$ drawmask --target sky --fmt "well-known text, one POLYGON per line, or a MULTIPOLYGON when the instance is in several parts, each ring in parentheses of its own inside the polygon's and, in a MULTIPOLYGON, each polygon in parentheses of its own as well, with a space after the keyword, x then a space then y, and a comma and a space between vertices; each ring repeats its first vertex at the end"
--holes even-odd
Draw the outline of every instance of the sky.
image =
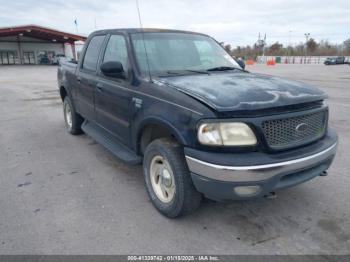
MULTIPOLYGON (((261 35, 267 34, 266 43, 271 44, 277 41, 286 45, 290 43, 294 45, 305 41, 305 33, 310 33, 310 36, 318 41, 322 39, 335 43, 341 43, 345 40, 350 38, 350 0, 270 0, 266 1, 258 0, 138 0, 140 8, 143 27, 149 27, 177 29, 195 31, 211 35, 218 41, 227 43, 233 46, 253 44, 258 40, 259 31, 261 35)), ((53 28, 64 31, 86 35, 97 29, 140 27, 137 10, 136 0, 43 0, 39 1, 31 0, 0 0, 0 27, 30 24, 35 24, 53 28), (78 27, 73 23, 77 19, 78 27)))

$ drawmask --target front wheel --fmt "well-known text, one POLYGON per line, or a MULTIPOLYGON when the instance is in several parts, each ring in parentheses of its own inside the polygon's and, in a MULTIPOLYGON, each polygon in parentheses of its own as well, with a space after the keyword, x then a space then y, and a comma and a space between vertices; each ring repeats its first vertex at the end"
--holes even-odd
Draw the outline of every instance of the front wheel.
POLYGON ((187 166, 185 160, 182 146, 170 139, 166 138, 162 138, 154 141, 147 147, 144 156, 143 166, 146 188, 149 196, 153 204, 159 212, 168 217, 172 218, 188 214, 196 210, 200 205, 202 197, 200 193, 195 189, 187 166))
POLYGON ((84 120, 78 113, 77 114, 71 100, 67 95, 64 99, 63 106, 64 117, 66 129, 70 134, 77 135, 82 133, 81 126, 84 120))

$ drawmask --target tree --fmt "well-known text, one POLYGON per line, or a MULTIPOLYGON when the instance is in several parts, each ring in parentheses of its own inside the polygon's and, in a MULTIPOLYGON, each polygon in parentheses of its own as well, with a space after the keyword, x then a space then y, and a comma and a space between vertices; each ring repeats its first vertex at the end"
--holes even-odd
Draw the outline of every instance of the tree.
POLYGON ((349 55, 350 53, 350 38, 348 39, 343 42, 344 50, 345 54, 349 55))
POLYGON ((228 45, 224 45, 224 49, 229 53, 231 54, 232 50, 231 51, 232 48, 230 44, 226 44, 228 45))
MULTIPOLYGON (((318 42, 311 38, 307 43, 308 53, 309 55, 324 56, 338 56, 342 55, 349 56, 350 54, 350 38, 344 41, 343 44, 333 44, 328 41, 322 39, 318 42)), ((276 42, 269 46, 265 46, 266 55, 279 56, 289 55, 298 56, 305 56, 305 42, 301 42, 293 46, 282 47, 284 46, 278 42, 276 42)), ((230 53, 237 57, 240 57, 256 59, 257 57, 262 55, 262 46, 257 43, 252 44, 254 45, 241 46, 237 46, 235 49, 230 46, 231 51, 230 53)), ((227 45, 221 44, 225 47, 227 45)))
POLYGON ((267 52, 271 55, 281 55, 281 51, 283 47, 283 45, 278 42, 276 42, 269 47, 269 52, 267 52))
POLYGON ((341 55, 341 50, 337 47, 339 46, 331 44, 328 40, 321 40, 318 45, 318 47, 315 53, 315 55, 328 56, 328 55, 332 56, 337 55, 341 55))
POLYGON ((316 41, 312 38, 311 37, 307 43, 307 50, 309 54, 313 54, 316 50, 318 47, 318 45, 316 41))

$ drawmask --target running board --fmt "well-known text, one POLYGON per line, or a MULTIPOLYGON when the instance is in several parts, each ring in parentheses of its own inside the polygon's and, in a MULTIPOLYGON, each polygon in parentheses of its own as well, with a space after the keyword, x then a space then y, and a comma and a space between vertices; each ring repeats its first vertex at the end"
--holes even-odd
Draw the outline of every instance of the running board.
POLYGON ((106 148, 118 158, 127 163, 132 165, 136 165, 142 163, 142 158, 120 143, 115 137, 105 130, 99 126, 93 123, 85 120, 82 126, 82 130, 100 144, 106 148))

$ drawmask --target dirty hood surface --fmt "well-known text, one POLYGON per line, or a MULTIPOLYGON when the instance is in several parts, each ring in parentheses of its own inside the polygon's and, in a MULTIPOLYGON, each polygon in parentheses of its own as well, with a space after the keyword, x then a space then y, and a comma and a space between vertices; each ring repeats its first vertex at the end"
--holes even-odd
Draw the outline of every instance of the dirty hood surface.
POLYGON ((327 95, 322 91, 306 84, 277 77, 251 73, 239 72, 221 72, 219 73, 212 73, 208 75, 201 74, 195 75, 164 77, 157 79, 158 84, 170 86, 199 100, 218 111, 249 110, 256 110, 303 103, 327 99, 327 95))

